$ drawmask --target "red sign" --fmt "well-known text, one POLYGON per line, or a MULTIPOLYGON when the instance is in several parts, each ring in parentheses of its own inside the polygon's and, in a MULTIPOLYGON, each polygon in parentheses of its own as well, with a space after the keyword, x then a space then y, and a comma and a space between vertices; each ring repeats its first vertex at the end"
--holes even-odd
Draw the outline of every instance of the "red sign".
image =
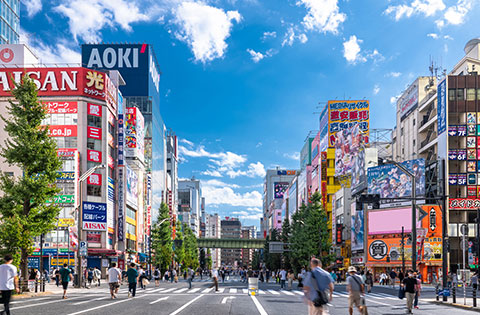
POLYGON ((87 129, 87 137, 90 138, 97 139, 101 140, 102 134, 102 129, 94 127, 88 126, 87 129))
POLYGON ((449 208, 452 209, 470 209, 475 210, 480 207, 480 199, 475 199, 455 198, 450 198, 449 201, 449 208))
POLYGON ((105 86, 106 73, 79 67, 71 67, 69 68, 8 68, 0 70, 0 96, 11 96, 11 91, 14 87, 12 79, 17 83, 21 82, 21 78, 26 75, 33 80, 37 87, 39 96, 85 96, 98 99, 105 100, 106 97, 105 86))
POLYGON ((100 105, 89 103, 87 103, 87 111, 88 115, 92 115, 94 116, 101 117, 102 115, 102 106, 100 105))
POLYGON ((86 230, 93 230, 104 231, 107 229, 107 225, 106 223, 92 222, 83 222, 83 229, 86 230))
POLYGON ((15 55, 12 49, 8 48, 5 48, 0 51, 0 60, 6 63, 8 63, 12 61, 15 55))
POLYGON ((62 158, 74 158, 77 151, 77 149, 61 148, 59 149, 57 149, 57 157, 62 158))
POLYGON ((87 150, 87 160, 89 161, 101 163, 102 161, 102 153, 101 151, 91 150, 87 150))
POLYGON ((93 232, 87 231, 87 242, 92 243, 101 243, 101 233, 97 232, 93 232))
POLYGON ((146 234, 149 235, 150 235, 151 225, 151 206, 147 206, 147 212, 146 223, 147 227, 146 228, 146 234))
POLYGON ((87 179, 87 184, 92 185, 100 186, 102 183, 102 176, 103 175, 94 173, 95 174, 91 174, 87 179))
POLYGON ((110 156, 108 156, 108 165, 110 168, 114 168, 114 159, 110 156))
POLYGON ((336 243, 337 245, 341 245, 343 240, 342 241, 342 237, 343 225, 341 224, 337 224, 336 227, 336 243))
POLYGON ((75 125, 50 125, 48 131, 48 136, 53 137, 76 137, 77 135, 77 126, 75 125))
POLYGON ((44 102, 45 105, 47 109, 47 113, 50 114, 74 114, 78 113, 78 107, 77 102, 44 102))

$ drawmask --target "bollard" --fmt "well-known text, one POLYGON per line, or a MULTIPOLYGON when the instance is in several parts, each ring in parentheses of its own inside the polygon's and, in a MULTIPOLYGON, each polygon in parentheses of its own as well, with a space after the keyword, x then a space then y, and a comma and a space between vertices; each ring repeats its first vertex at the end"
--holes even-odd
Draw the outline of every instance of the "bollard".
POLYGON ((437 283, 435 291, 436 295, 436 300, 439 301, 439 286, 437 283))
POLYGON ((476 285, 474 285, 473 290, 473 307, 476 307, 477 306, 476 293, 477 290, 476 285))
POLYGON ((453 303, 456 303, 456 283, 454 283, 452 287, 452 295, 453 303))
POLYGON ((46 282, 45 284, 45 279, 42 280, 41 292, 45 292, 45 288, 46 282))
POLYGON ((35 293, 39 292, 38 291, 38 281, 36 280, 34 280, 35 288, 35 293))

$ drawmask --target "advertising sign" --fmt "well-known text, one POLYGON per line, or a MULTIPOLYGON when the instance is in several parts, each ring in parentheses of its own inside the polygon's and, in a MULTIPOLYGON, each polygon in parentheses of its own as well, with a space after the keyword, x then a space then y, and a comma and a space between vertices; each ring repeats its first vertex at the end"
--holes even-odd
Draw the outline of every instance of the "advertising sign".
POLYGON ((274 185, 274 198, 277 199, 283 199, 284 194, 287 189, 288 189, 289 185, 289 183, 287 182, 275 182, 274 185))
POLYGON ((144 142, 144 120, 143 116, 138 108, 134 107, 126 107, 125 134, 125 153, 127 157, 137 157, 140 161, 144 162, 144 149, 145 151, 144 142))
MULTIPOLYGON (((407 197, 411 196, 412 190, 412 185, 410 177, 408 176, 393 164, 387 164, 379 166, 368 168, 368 194, 379 194, 381 198, 393 198, 407 197)), ((400 163, 415 175, 416 183, 416 195, 421 196, 425 195, 425 159, 416 159, 400 163)))
POLYGON ((450 198, 449 201, 449 208, 452 210, 475 210, 480 207, 480 199, 476 199, 456 198, 450 198))
POLYGON ((90 161, 100 163, 102 162, 102 153, 101 151, 91 150, 87 150, 87 161, 90 161))
POLYGON ((117 197, 118 205, 117 210, 118 208, 118 220, 117 224, 118 230, 118 241, 123 241, 124 239, 124 224, 125 202, 125 171, 123 166, 117 167, 118 171, 118 176, 117 185, 118 185, 117 189, 118 193, 117 197))
POLYGON ((59 218, 58 221, 58 226, 61 227, 67 227, 75 225, 75 219, 71 218, 59 218))
POLYGON ((34 81, 38 90, 38 96, 85 96, 98 99, 105 100, 105 87, 104 83, 105 77, 105 73, 84 68, 77 68, 73 67, 69 68, 42 68, 6 68, 0 70, 0 96, 11 97, 10 91, 15 87, 11 81, 12 77, 15 82, 20 83, 21 79, 25 74, 34 81))
POLYGON ((73 250, 77 249, 78 243, 78 237, 77 228, 74 224, 74 226, 69 226, 68 231, 69 231, 69 235, 70 245, 73 250))
POLYGON ((281 176, 286 175, 294 175, 296 174, 296 170, 277 170, 277 175, 281 176))
POLYGON ((88 126, 87 127, 87 137, 90 138, 97 139, 101 140, 102 136, 102 129, 94 127, 88 126))
POLYGON ((118 118, 118 165, 120 166, 124 165, 124 121, 123 119, 124 115, 119 113, 118 118))
POLYGON ((364 249, 364 210, 356 210, 356 203, 352 201, 351 208, 351 251, 359 251, 364 249))
POLYGON ((351 128, 339 131, 336 135, 335 146, 335 176, 340 177, 338 176, 350 175, 353 169, 356 157, 359 155, 359 151, 364 150, 363 141, 363 137, 358 124, 351 127, 351 128))
POLYGON ((107 218, 108 228, 114 229, 114 223, 115 203, 114 204, 115 197, 115 183, 113 179, 109 177, 108 176, 107 197, 107 218))
POLYGON ((336 245, 341 245, 343 241, 342 235, 343 231, 343 225, 341 224, 336 224, 336 245))
POLYGON ((52 198, 54 199, 48 199, 47 198, 46 203, 53 203, 55 204, 63 207, 68 206, 74 206, 75 201, 74 199, 74 195, 57 195, 52 198))
POLYGON ((401 117, 401 121, 403 121, 418 105, 418 84, 414 83, 415 84, 410 85, 407 89, 398 100, 397 103, 398 108, 400 112, 401 117))
POLYGON ((101 243, 101 233, 99 232, 95 232, 87 231, 87 242, 90 243, 101 243))
POLYGON ((366 160, 366 151, 364 147, 364 145, 355 157, 354 155, 353 162, 353 164, 351 182, 351 190, 353 195, 359 191, 356 191, 362 189, 363 184, 361 188, 360 186, 362 183, 366 183, 367 179, 366 174, 366 166, 365 168, 366 160))
POLYGON ((76 156, 77 152, 77 149, 62 148, 58 148, 57 151, 57 157, 58 157, 62 160, 74 160, 76 156))
POLYGON ((327 105, 329 114, 328 119, 329 119, 328 138, 329 139, 328 148, 334 148, 336 137, 337 132, 350 128, 353 126, 358 124, 361 131, 365 138, 365 143, 368 143, 369 125, 369 101, 365 100, 357 100, 355 101, 328 101, 327 105))
POLYGON ((56 181, 59 182, 71 181, 75 180, 75 172, 57 172, 57 176, 56 181))
POLYGON ((100 186, 102 183, 102 175, 100 174, 92 173, 87 179, 87 184, 89 185, 93 185, 100 186))
POLYGON ((48 128, 48 136, 53 137, 77 137, 77 125, 49 125, 48 128))
POLYGON ((136 209, 138 208, 138 176, 136 172, 131 169, 130 169, 127 164, 126 169, 127 196, 126 199, 127 203, 136 209))
POLYGON ((98 117, 102 117, 102 106, 100 105, 95 104, 91 103, 87 103, 87 114, 90 115, 96 116, 98 117))
POLYGON ((18 67, 18 65, 26 65, 38 63, 38 59, 31 53, 30 49, 25 46, 27 45, 21 44, 2 44, 0 51, 0 64, 5 67, 10 65, 13 66, 18 67))
POLYGON ((83 229, 86 230, 107 231, 107 207, 105 203, 87 202, 83 202, 82 212, 83 220, 83 229))
POLYGON ((71 102, 67 101, 63 102, 51 101, 52 102, 48 101, 47 102, 43 102, 47 110, 47 114, 76 114, 78 113, 78 109, 77 102, 71 102))

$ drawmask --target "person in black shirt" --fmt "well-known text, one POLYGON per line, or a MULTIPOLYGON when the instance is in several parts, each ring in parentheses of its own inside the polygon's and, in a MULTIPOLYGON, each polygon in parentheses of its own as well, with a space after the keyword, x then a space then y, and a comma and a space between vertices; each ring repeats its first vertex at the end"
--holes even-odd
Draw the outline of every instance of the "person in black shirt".
POLYGON ((408 313, 412 314, 413 301, 414 301, 417 283, 417 279, 415 278, 412 270, 411 269, 408 273, 408 277, 404 279, 403 278, 402 286, 405 291, 407 305, 408 313))

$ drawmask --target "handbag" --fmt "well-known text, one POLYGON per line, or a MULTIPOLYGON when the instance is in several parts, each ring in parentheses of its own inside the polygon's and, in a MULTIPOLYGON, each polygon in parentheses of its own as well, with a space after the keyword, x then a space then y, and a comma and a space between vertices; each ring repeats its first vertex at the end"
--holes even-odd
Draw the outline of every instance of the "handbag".
POLYGON ((316 298, 312 301, 315 307, 320 307, 328 303, 329 302, 327 294, 325 291, 326 290, 319 290, 317 281, 313 271, 313 269, 311 273, 313 279, 314 287, 317 293, 317 298, 316 298))
POLYGON ((405 291, 403 287, 400 287, 399 290, 398 294, 398 298, 401 299, 405 298, 405 291))

